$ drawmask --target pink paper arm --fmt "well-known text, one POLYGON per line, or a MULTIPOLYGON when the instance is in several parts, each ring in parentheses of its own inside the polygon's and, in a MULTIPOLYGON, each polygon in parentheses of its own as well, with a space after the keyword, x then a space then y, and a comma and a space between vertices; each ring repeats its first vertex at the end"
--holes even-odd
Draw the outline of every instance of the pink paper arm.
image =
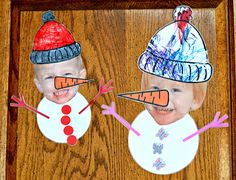
POLYGON ((138 136, 140 136, 140 133, 136 130, 125 120, 115 112, 115 104, 113 101, 112 104, 110 107, 105 105, 100 106, 104 109, 102 112, 102 114, 107 115, 112 115, 120 122, 128 129, 135 133, 138 136))
POLYGON ((10 106, 13 107, 23 107, 35 113, 37 113, 43 116, 48 119, 50 118, 50 117, 46 115, 34 108, 26 104, 23 96, 20 92, 19 95, 20 99, 13 95, 11 98, 12 100, 16 102, 17 103, 10 103, 10 106))
POLYGON ((228 115, 226 114, 220 118, 219 119, 220 113, 221 112, 217 112, 215 115, 214 120, 210 123, 205 126, 194 133, 183 139, 184 142, 199 134, 200 134, 210 128, 228 127, 230 125, 227 123, 221 123, 228 118, 228 115))

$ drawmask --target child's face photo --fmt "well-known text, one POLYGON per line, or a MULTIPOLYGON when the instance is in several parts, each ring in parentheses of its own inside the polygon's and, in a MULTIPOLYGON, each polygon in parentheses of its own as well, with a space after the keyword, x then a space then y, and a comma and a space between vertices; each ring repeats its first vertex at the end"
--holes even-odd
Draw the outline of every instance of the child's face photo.
POLYGON ((166 107, 154 106, 153 106, 149 104, 145 104, 145 107, 158 124, 163 125, 169 124, 174 122, 180 119, 186 115, 189 111, 194 110, 200 107, 203 101, 205 95, 201 95, 204 97, 200 99, 202 100, 197 100, 195 97, 196 89, 195 85, 191 83, 187 83, 179 82, 163 78, 145 73, 143 74, 142 85, 142 89, 145 90, 149 90, 154 89, 161 90, 165 89, 168 90, 169 94, 169 103, 166 107))
POLYGON ((38 90, 49 100, 58 104, 62 104, 67 102, 73 98, 77 92, 79 87, 80 86, 75 86, 64 88, 65 89, 56 90, 54 86, 54 78, 57 76, 71 77, 80 78, 85 78, 86 76, 86 70, 83 68, 81 55, 74 58, 73 59, 61 62, 56 63, 42 64, 36 64, 34 65, 35 77, 34 81, 36 85, 38 90))

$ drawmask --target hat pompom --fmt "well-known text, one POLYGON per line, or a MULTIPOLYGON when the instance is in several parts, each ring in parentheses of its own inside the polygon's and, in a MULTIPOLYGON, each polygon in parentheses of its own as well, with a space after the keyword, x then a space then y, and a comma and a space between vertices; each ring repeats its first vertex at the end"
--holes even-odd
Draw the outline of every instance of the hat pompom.
POLYGON ((45 23, 49 21, 53 21, 55 18, 55 16, 54 16, 52 11, 49 10, 49 11, 44 12, 42 16, 42 21, 45 23))
POLYGON ((180 21, 178 20, 184 21, 191 22, 192 18, 192 10, 189 6, 183 5, 182 6, 178 6, 174 11, 173 13, 173 17, 175 21, 180 21))

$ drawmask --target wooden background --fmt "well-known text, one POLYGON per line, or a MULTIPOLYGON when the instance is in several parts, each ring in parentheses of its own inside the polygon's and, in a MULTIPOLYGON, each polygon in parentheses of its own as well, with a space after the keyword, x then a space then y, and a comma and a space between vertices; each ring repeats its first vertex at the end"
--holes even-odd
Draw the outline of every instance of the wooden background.
MULTIPOLYGON (((86 10, 86 6, 78 10, 69 10, 63 11, 61 6, 54 12, 57 21, 63 23, 71 32, 76 40, 81 43, 83 60, 89 78, 95 78, 97 82, 82 86, 79 91, 90 101, 98 92, 98 82, 103 76, 106 80, 113 79, 114 91, 99 98, 92 108, 92 121, 89 129, 74 147, 54 143, 48 140, 40 133, 33 113, 24 109, 18 109, 9 107, 10 96, 22 92, 28 104, 36 107, 42 96, 37 90, 33 82, 33 69, 29 59, 33 40, 36 33, 42 24, 41 19, 42 11, 33 11, 32 6, 22 6, 17 0, 12 4, 11 13, 13 17, 19 17, 9 23, 10 15, 10 4, 9 0, 4 0, 2 4, 4 9, 1 13, 1 35, 2 43, 0 67, 3 74, 0 78, 0 83, 4 86, 0 89, 1 115, 3 120, 0 122, 1 136, 0 178, 16 179, 215 179, 230 179, 236 177, 232 169, 235 170, 233 149, 235 141, 234 105, 235 97, 235 79, 231 73, 235 74, 235 68, 232 64, 232 48, 227 48, 227 2, 225 1, 207 6, 203 4, 207 8, 200 8, 202 4, 193 4, 193 10, 193 23, 200 31, 205 41, 209 54, 209 58, 214 68, 214 74, 212 79, 209 83, 207 96, 202 107, 191 114, 196 121, 198 127, 202 127, 212 120, 216 111, 220 111, 229 115, 230 128, 210 130, 200 136, 200 143, 197 155, 192 163, 182 171, 168 176, 160 176, 149 173, 138 166, 132 158, 128 148, 128 131, 111 116, 102 116, 101 111, 101 105, 116 101, 116 109, 119 114, 131 123, 144 108, 142 104, 115 97, 117 93, 140 90, 141 72, 137 67, 137 58, 145 49, 150 39, 158 28, 172 21, 172 12, 175 6, 170 9, 152 9, 147 4, 148 10, 137 3, 137 9, 113 8, 114 4, 110 4, 108 9, 98 5, 99 9, 93 8, 86 10), (23 8, 21 10, 14 8, 14 4, 23 8), (25 11, 28 7, 32 11, 25 11), (12 31, 10 41, 10 32, 10 27, 12 31)), ((34 8, 40 10, 47 8, 42 4, 34 8)), ((228 41, 232 46, 232 39, 228 41)), ((232 33, 229 28, 228 33, 232 33)))

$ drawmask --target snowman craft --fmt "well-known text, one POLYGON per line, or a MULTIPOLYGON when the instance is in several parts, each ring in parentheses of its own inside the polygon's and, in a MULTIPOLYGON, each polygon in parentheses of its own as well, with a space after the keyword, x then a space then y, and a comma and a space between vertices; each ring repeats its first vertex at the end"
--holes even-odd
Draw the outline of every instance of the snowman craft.
MULTIPOLYGON (((115 113, 115 103, 110 107, 103 105, 104 110, 102 114, 111 114, 129 129, 128 144, 131 154, 136 163, 149 172, 156 174, 171 174, 181 170, 191 163, 195 156, 199 145, 199 135, 200 131, 191 136, 191 140, 186 141, 189 135, 199 130, 194 121, 188 112, 198 109, 202 104, 206 95, 207 83, 210 79, 212 75, 212 66, 208 62, 208 56, 204 40, 196 28, 190 23, 192 18, 192 11, 190 7, 182 5, 177 7, 173 13, 174 21, 157 31, 148 44, 146 50, 142 53, 138 59, 138 67, 143 72, 141 85, 142 91, 136 92, 122 93, 117 96, 145 103, 145 110, 138 115, 131 125, 124 121, 119 115, 115 113)), ((217 127, 227 127, 226 123, 217 127)), ((227 118, 226 114, 220 122, 227 118)), ((216 123, 219 113, 214 121, 216 123)))
POLYGON ((11 106, 24 107, 37 113, 37 122, 40 130, 44 136, 53 141, 59 143, 67 143, 70 145, 75 145, 77 141, 87 130, 90 124, 91 118, 91 110, 87 101, 78 91, 78 85, 81 84, 90 82, 90 80, 84 79, 86 76, 86 71, 83 65, 81 54, 81 49, 80 44, 75 41, 71 34, 66 28, 65 26, 55 21, 55 18, 51 11, 47 11, 42 15, 43 25, 36 34, 34 41, 33 51, 31 52, 30 59, 34 66, 35 77, 34 80, 38 90, 45 96, 38 105, 37 110, 25 104, 23 96, 21 94, 19 99, 14 96, 11 98, 19 104, 11 103, 11 106), (62 78, 72 80, 78 80, 77 83, 69 83, 69 85, 65 86, 65 81, 58 85, 63 85, 63 89, 56 88, 56 79, 59 75, 62 78), (82 110, 83 108, 83 113, 78 113, 82 110))
POLYGON ((138 60, 138 67, 143 72, 141 85, 142 90, 155 89, 159 90, 162 89, 168 90, 169 94, 169 102, 166 107, 154 106, 145 103, 146 110, 140 113, 132 123, 132 127, 138 129, 143 136, 137 138, 133 133, 129 133, 128 141, 131 154, 134 159, 140 166, 146 170, 156 174, 171 174, 179 171, 191 163, 195 156, 199 145, 199 136, 197 135, 187 142, 183 142, 183 139, 192 133, 197 131, 197 127, 194 121, 188 113, 199 108, 202 104, 204 100, 207 88, 207 81, 212 77, 212 66, 208 62, 208 56, 204 40, 196 28, 190 23, 192 18, 192 11, 190 7, 186 6, 178 6, 173 13, 174 21, 157 31, 148 44, 147 48, 140 56, 138 60))

